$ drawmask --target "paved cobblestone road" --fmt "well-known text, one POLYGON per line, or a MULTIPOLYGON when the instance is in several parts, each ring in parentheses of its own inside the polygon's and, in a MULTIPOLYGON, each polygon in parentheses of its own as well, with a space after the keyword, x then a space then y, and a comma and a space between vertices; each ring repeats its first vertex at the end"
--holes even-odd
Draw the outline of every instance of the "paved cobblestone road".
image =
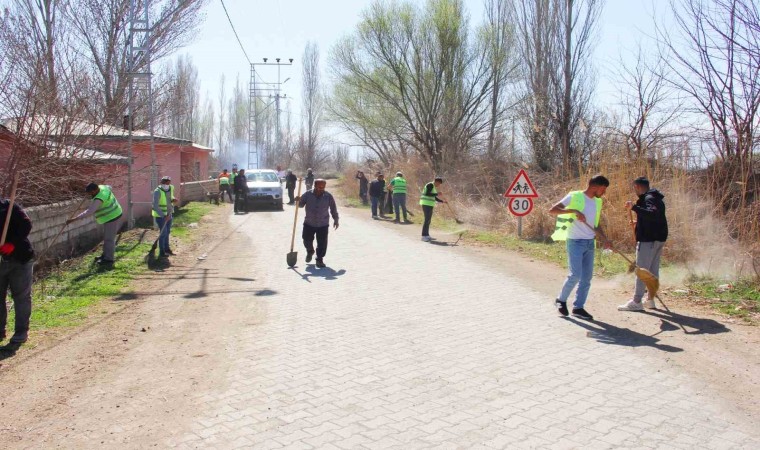
MULTIPOLYGON (((658 346, 664 355, 673 350, 655 339, 607 326, 558 319, 549 299, 455 247, 427 244, 398 233, 392 226, 345 214, 339 231, 331 231, 326 270, 303 264, 304 250, 299 246, 299 266, 293 271, 285 266, 291 209, 284 213, 264 212, 230 218, 237 231, 195 268, 197 273, 228 273, 227 281, 192 280, 200 294, 162 296, 161 320, 176 325, 174 338, 147 340, 125 358, 125 365, 102 377, 113 383, 88 387, 70 405, 79 411, 70 417, 71 432, 61 446, 93 444, 199 448, 307 448, 328 449, 391 448, 760 448, 760 427, 736 416, 730 407, 694 380, 636 352, 639 346, 658 346), (183 354, 206 352, 210 357, 182 360, 195 371, 190 381, 179 372, 167 373, 150 361, 159 354, 176 352, 192 338, 199 313, 210 320, 222 314, 229 318, 229 329, 205 338, 202 348, 182 349, 183 354), (141 413, 148 404, 178 418, 156 424, 154 415, 141 413), (147 387, 148 394, 133 394, 137 386, 147 387), (113 409, 114 398, 129 397, 113 409)), ((47 432, 54 437, 55 423, 51 422, 47 432)))

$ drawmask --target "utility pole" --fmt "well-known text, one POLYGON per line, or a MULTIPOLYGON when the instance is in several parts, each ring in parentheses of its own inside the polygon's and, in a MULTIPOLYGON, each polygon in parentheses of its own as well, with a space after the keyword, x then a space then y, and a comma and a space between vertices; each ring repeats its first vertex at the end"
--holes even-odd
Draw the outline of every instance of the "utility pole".
POLYGON ((149 124, 151 163, 151 187, 155 188, 158 183, 154 134, 154 119, 151 62, 152 57, 151 52, 152 30, 149 19, 150 0, 144 0, 140 3, 136 0, 130 0, 128 51, 129 56, 128 65, 128 77, 129 81, 128 94, 128 110, 124 122, 124 126, 128 131, 128 202, 128 227, 132 228, 134 224, 132 193, 133 183, 133 136, 134 118, 137 107, 135 103, 136 92, 142 92, 147 102, 147 117, 149 124), (138 71, 138 67, 145 68, 138 71))
POLYGON ((263 58, 263 63, 251 63, 251 74, 249 102, 249 118, 248 169, 260 168, 262 158, 259 151, 258 132, 258 109, 257 104, 259 98, 270 96, 274 96, 274 100, 276 112, 275 119, 275 147, 278 153, 282 150, 282 138, 280 128, 280 99, 287 96, 281 94, 282 85, 286 83, 290 78, 281 82, 281 66, 290 66, 294 63, 292 58, 288 59, 288 62, 282 62, 280 58, 276 58, 274 62, 268 62, 269 58, 263 58), (257 74, 256 70, 256 66, 277 66, 277 83, 257 82, 256 78, 257 74), (258 87, 262 85, 265 87, 258 87))

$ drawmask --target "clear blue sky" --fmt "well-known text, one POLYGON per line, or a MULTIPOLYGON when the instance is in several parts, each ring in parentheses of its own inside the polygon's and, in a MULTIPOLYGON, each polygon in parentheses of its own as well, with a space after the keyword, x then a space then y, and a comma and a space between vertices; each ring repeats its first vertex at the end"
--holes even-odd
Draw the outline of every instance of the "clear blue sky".
MULTIPOLYGON (((316 41, 321 49, 324 79, 328 81, 327 58, 330 49, 341 36, 352 32, 369 0, 224 0, 245 49, 252 61, 260 62, 263 57, 294 58, 295 65, 282 69, 282 79, 291 78, 284 86, 285 94, 293 98, 295 111, 300 104, 301 68, 299 63, 305 44, 311 40, 316 41)), ((656 12, 665 13, 667 6, 663 0, 607 0, 600 24, 594 63, 598 78, 597 103, 601 106, 613 106, 618 97, 613 79, 614 67, 622 53, 625 58, 640 40, 646 48, 655 50, 650 38, 654 33, 653 17, 656 12)), ((216 101, 218 97, 220 76, 224 73, 229 88, 238 76, 246 87, 250 76, 248 63, 234 36, 223 10, 220 0, 210 0, 206 10, 206 19, 196 39, 182 51, 190 55, 198 68, 202 91, 216 101)), ((483 0, 466 0, 473 23, 482 17, 483 0)), ((277 74, 275 68, 260 71, 264 79, 275 82, 277 74)))

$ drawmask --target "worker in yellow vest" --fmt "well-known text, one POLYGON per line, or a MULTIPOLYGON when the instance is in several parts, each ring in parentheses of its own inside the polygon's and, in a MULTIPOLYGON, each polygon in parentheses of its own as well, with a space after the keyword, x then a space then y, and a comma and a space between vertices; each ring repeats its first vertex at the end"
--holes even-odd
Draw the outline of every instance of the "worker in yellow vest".
POLYGON ((400 223, 400 213, 403 212, 404 223, 413 223, 408 220, 408 211, 406 206, 407 186, 407 181, 403 176, 402 172, 397 172, 395 177, 389 183, 388 188, 392 193, 392 201, 395 213, 395 218, 394 223, 400 223))
POLYGON ((439 197, 438 189, 442 184, 444 180, 440 177, 436 177, 433 182, 430 182, 426 184, 420 196, 420 204, 423 210, 424 216, 424 221, 422 229, 422 241, 426 242, 430 242, 429 229, 436 203, 446 203, 446 201, 439 197))
POLYGON ((603 203, 602 197, 609 185, 609 180, 600 174, 590 179, 585 191, 572 191, 550 209, 549 214, 557 216, 556 228, 552 238, 556 241, 566 241, 568 258, 569 274, 558 297, 555 301, 555 305, 562 316, 568 316, 567 299, 577 284, 576 296, 572 311, 572 316, 586 320, 593 320, 593 316, 587 312, 584 308, 590 288, 594 266, 595 239, 599 234, 607 245, 607 240, 600 227, 600 222, 603 203))
POLYGON ((225 168, 218 178, 219 184, 219 189, 221 201, 224 202, 224 194, 227 193, 230 203, 234 202, 233 201, 232 188, 232 183, 234 179, 229 172, 225 168))
POLYGON ((101 256, 95 260, 102 265, 111 265, 114 263, 115 243, 116 235, 121 225, 121 220, 123 211, 112 190, 111 186, 91 183, 86 186, 85 192, 92 197, 92 202, 89 208, 72 219, 67 220, 67 224, 93 214, 97 223, 103 225, 104 229, 103 251, 101 256))
POLYGON ((171 183, 171 178, 165 175, 161 180, 160 185, 153 191, 153 199, 152 214, 160 231, 158 242, 159 246, 159 257, 164 258, 174 254, 171 249, 169 240, 173 218, 174 208, 176 201, 174 194, 174 187, 171 183))

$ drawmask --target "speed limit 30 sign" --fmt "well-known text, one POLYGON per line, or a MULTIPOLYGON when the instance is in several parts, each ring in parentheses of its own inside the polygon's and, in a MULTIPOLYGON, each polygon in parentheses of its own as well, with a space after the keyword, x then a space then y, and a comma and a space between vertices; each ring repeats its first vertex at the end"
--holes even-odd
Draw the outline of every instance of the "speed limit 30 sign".
POLYGON ((533 210, 534 204, 532 198, 515 198, 513 197, 508 200, 509 204, 508 207, 510 212, 514 215, 518 217, 526 216, 533 210))
POLYGON ((537 198, 538 194, 528 176, 527 172, 522 168, 518 174, 512 182, 504 195, 508 200, 508 207, 510 212, 517 217, 522 217, 528 215, 534 207, 533 198, 537 198))

